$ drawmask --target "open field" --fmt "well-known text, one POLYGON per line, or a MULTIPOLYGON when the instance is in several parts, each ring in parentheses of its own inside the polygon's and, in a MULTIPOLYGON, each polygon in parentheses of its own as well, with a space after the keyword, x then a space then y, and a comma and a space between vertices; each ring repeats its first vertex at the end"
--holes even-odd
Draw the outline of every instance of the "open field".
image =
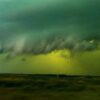
POLYGON ((54 75, 26 75, 8 74, 1 74, 0 77, 0 100, 100 100, 100 77, 98 76, 70 76, 58 75, 60 76, 54 75))

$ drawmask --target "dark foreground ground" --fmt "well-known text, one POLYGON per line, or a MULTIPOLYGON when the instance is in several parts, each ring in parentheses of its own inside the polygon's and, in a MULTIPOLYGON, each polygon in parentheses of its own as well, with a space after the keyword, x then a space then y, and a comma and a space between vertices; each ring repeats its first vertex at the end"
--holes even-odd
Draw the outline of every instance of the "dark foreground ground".
POLYGON ((62 75, 58 76, 54 75, 18 75, 14 74, 10 75, 5 74, 1 74, 0 77, 0 100, 100 100, 100 77, 93 76, 95 77, 89 76, 66 76, 62 75))

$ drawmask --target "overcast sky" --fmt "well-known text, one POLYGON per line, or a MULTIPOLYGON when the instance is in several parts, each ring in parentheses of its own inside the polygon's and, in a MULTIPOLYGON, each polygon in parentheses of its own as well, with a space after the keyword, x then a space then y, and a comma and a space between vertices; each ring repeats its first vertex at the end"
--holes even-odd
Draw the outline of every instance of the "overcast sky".
MULTIPOLYGON (((75 63, 72 65, 68 65, 63 62, 61 62, 62 70, 61 74, 62 73, 67 73, 67 71, 65 72, 63 67, 69 66, 73 66, 71 70, 74 70, 76 66, 77 67, 75 71, 77 72, 71 72, 72 74, 77 73, 81 74, 80 69, 84 69, 84 73, 86 74, 90 73, 91 74, 99 74, 99 71, 98 71, 100 63, 99 62, 100 57, 97 55, 100 55, 99 51, 100 49, 100 1, 98 0, 0 0, 0 51, 1 55, 0 58, 1 62, 0 67, 2 69, 1 72, 21 72, 26 73, 27 71, 21 70, 20 67, 14 68, 19 65, 22 66, 26 65, 22 63, 20 64, 17 60, 16 56, 19 56, 19 54, 26 55, 30 55, 31 53, 31 56, 35 55, 34 59, 32 60, 37 60, 37 63, 40 61, 41 56, 46 55, 44 54, 48 55, 56 50, 61 50, 63 51, 65 49, 69 51, 71 59, 71 63, 75 63), (15 58, 15 62, 12 60, 4 63, 3 61, 2 61, 4 57, 6 60, 5 53, 7 57, 11 57, 14 56, 15 58), (9 62, 8 67, 3 68, 3 66, 7 66, 7 62, 8 64, 9 62), (90 68, 92 64, 94 68, 90 68), (40 58, 37 59, 37 56, 40 56, 40 58), (87 63, 87 59, 91 59, 88 61, 87 63), (17 71, 13 70, 15 68, 17 71)), ((49 73, 50 66, 52 67, 57 66, 57 63, 53 64, 49 62, 45 65, 45 60, 44 58, 44 63, 42 66, 39 65, 34 62, 32 65, 27 64, 26 69, 27 70, 27 66, 31 66, 29 71, 28 72, 29 74, 31 69, 35 70, 34 66, 37 67, 38 65, 38 70, 36 70, 32 72, 34 73, 37 71, 37 73, 45 73, 45 68, 44 66, 47 66, 48 73, 49 73), (40 66, 41 68, 43 66, 44 71, 40 71, 40 66)), ((62 57, 58 59, 62 59, 64 60, 67 59, 62 57)), ((26 56, 24 57, 29 59, 32 57, 28 57, 26 56)), ((56 69, 55 71, 52 71, 57 73, 56 69)))

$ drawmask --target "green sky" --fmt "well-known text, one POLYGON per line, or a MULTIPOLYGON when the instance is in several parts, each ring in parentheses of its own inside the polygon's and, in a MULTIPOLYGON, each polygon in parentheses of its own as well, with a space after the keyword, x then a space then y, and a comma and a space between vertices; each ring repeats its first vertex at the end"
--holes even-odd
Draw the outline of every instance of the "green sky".
POLYGON ((100 1, 98 0, 0 0, 0 72, 3 73, 40 73, 44 74, 48 73, 59 74, 71 74, 100 75, 100 69, 99 65, 100 65, 99 61, 100 57, 100 1))

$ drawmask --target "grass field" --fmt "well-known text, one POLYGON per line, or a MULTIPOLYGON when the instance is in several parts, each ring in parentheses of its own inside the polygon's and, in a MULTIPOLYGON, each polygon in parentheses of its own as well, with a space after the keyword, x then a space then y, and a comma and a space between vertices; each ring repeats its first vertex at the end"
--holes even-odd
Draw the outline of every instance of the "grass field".
POLYGON ((100 77, 98 76, 72 76, 58 75, 60 76, 54 75, 26 75, 8 74, 1 74, 0 77, 0 100, 100 100, 100 77))

